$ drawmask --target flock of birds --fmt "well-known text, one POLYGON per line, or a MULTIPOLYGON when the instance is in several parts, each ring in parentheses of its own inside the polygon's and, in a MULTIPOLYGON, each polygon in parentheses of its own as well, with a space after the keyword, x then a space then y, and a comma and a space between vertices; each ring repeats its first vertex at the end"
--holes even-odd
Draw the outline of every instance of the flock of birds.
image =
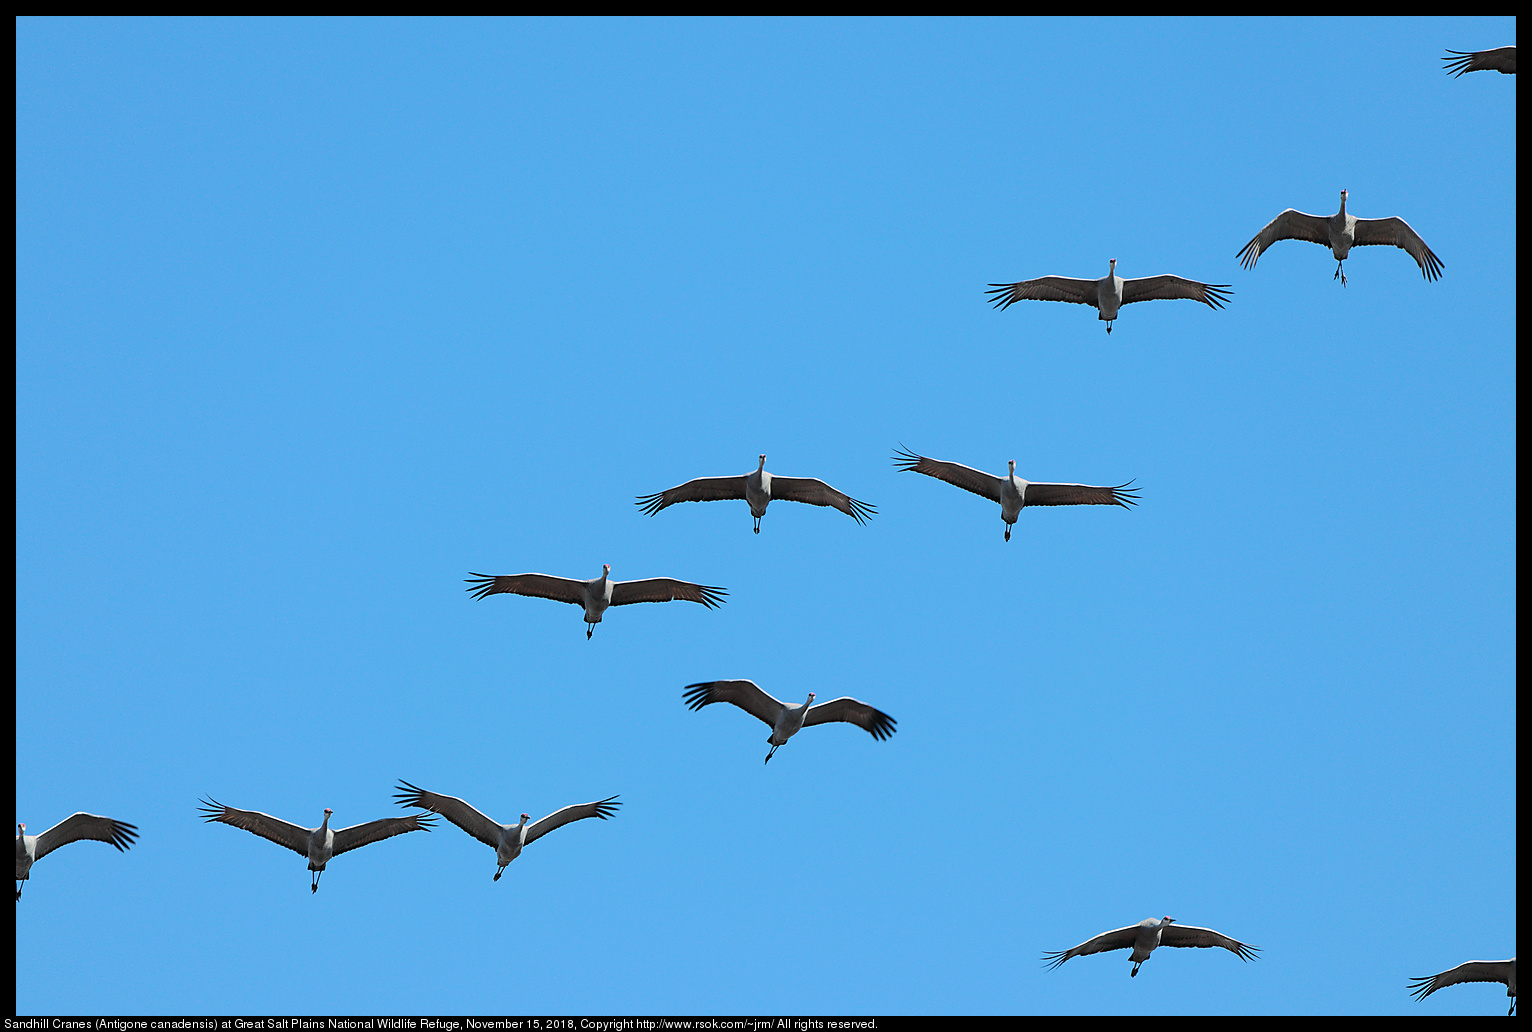
MULTIPOLYGON (((495 882, 528 844, 558 827, 585 818, 609 819, 620 805, 616 797, 567 806, 529 825, 527 812, 514 824, 500 824, 461 799, 428 791, 401 780, 395 797, 401 806, 426 811, 332 830, 328 807, 318 828, 305 828, 260 812, 236 809, 205 798, 199 811, 204 818, 247 831, 306 856, 314 893, 328 862, 342 853, 408 832, 432 829, 438 814, 496 851, 495 882)), ((495 576, 471 573, 468 590, 476 600, 501 592, 581 605, 589 639, 610 606, 644 602, 689 601, 714 609, 725 601, 726 589, 662 577, 625 581, 611 580, 608 564, 598 579, 580 580, 534 573, 495 576)), ((1354 246, 1391 245, 1410 253, 1427 281, 1439 280, 1444 264, 1402 218, 1360 219, 1347 212, 1348 191, 1341 190, 1339 212, 1327 218, 1286 209, 1257 233, 1236 257, 1249 270, 1274 242, 1290 239, 1326 245, 1337 261, 1336 277, 1345 286, 1344 262, 1354 246)), ((1116 259, 1110 259, 1108 274, 1099 280, 1049 276, 1007 284, 990 284, 990 300, 1001 310, 1021 300, 1048 300, 1093 305, 1110 334, 1121 305, 1150 300, 1190 299, 1220 310, 1229 299, 1231 289, 1169 274, 1128 280, 1116 275, 1116 259)), ((725 701, 760 719, 771 728, 765 762, 802 728, 830 722, 852 723, 882 741, 894 734, 896 720, 867 703, 846 696, 816 705, 813 691, 802 704, 780 702, 750 680, 723 680, 687 685, 682 698, 692 710, 725 701)), ((1115 505, 1127 508, 1139 501, 1129 482, 1115 487, 1031 482, 1016 476, 1014 459, 1006 476, 996 476, 961 464, 919 455, 900 446, 893 459, 897 468, 933 477, 1000 504, 1006 542, 1022 509, 1030 505, 1115 505)), ((636 501, 651 516, 678 502, 743 500, 749 504, 755 534, 773 499, 832 507, 864 524, 877 510, 818 479, 774 476, 765 470, 765 453, 754 471, 740 476, 697 478, 636 501)), ((1131 978, 1157 947, 1222 947, 1248 962, 1260 949, 1208 928, 1178 924, 1167 915, 1103 933, 1069 949, 1043 954, 1050 969, 1074 957, 1130 948, 1131 978)), ((18 822, 16 853, 17 901, 34 863, 58 847, 83 839, 106 842, 125 852, 138 837, 135 824, 81 812, 36 836, 18 822)), ((1442 972, 1412 980, 1409 989, 1420 1000, 1443 987, 1464 982, 1505 983, 1515 1013, 1516 958, 1499 961, 1471 961, 1442 972)), ((1457 76, 1486 69, 1515 75, 1515 46, 1477 52, 1447 52, 1447 71, 1457 76)))

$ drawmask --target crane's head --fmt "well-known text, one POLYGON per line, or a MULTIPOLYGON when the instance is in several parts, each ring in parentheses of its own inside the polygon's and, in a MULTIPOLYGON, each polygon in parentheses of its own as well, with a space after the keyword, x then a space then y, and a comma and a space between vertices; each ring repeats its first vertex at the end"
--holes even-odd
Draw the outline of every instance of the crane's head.
POLYGON ((1163 924, 1167 924, 1174 923, 1175 919, 1169 916, 1165 916, 1161 919, 1163 924))
POLYGON ((24 835, 26 827, 24 823, 18 822, 18 835, 24 835))
POLYGON ((610 569, 610 564, 603 564, 603 576, 609 575, 610 569))
POLYGON ((530 815, 528 813, 524 813, 520 815, 522 823, 530 819, 530 815))
POLYGON ((817 694, 811 691, 808 695, 805 705, 812 704, 817 694))
POLYGON ((1012 460, 1008 460, 1008 464, 1010 473, 1014 476, 1015 466, 1015 461, 1013 458, 1012 460))
POLYGON ((324 814, 327 818, 333 814, 333 810, 328 807, 324 809, 324 814))
POLYGON ((758 457, 761 465, 763 466, 766 459, 766 453, 761 453, 758 457))
POLYGON ((1341 192, 1341 198, 1343 203, 1347 199, 1348 195, 1348 191, 1344 188, 1341 192))

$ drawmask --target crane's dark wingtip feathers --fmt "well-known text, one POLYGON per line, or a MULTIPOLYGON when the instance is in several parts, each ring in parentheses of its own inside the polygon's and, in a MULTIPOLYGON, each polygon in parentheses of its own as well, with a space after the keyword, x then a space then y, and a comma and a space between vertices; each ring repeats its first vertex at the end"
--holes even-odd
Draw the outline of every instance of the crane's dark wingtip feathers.
POLYGON ((1004 310, 1019 299, 1015 295, 1015 284, 988 284, 992 289, 985 291, 986 295, 996 295, 992 297, 986 296, 986 302, 992 303, 998 310, 1004 310))
POLYGON ((723 597, 728 593, 726 589, 720 587, 706 586, 699 585, 700 596, 696 601, 708 608, 716 608, 727 600, 723 597))
POLYGON ((1422 1000, 1436 990, 1434 975, 1413 978, 1408 988, 1412 996, 1418 1000, 1422 1000))
POLYGON ((1475 56, 1474 52, 1458 52, 1449 50, 1442 59, 1446 64, 1444 71, 1455 77, 1459 77, 1468 72, 1475 56))
POLYGON ((1048 952, 1044 953, 1042 959, 1044 960, 1046 968, 1050 970, 1055 969, 1061 965, 1068 959, 1068 950, 1064 951, 1048 952))
POLYGON ((497 577, 471 573, 470 578, 466 578, 464 582, 470 585, 465 590, 471 593, 475 600, 486 598, 488 594, 494 593, 494 584, 497 577))
POLYGON ((199 816, 204 817, 206 821, 211 822, 219 820, 226 811, 226 807, 207 796, 199 800, 199 816))
POLYGON ((849 508, 849 515, 861 525, 865 525, 866 521, 872 516, 876 514, 876 507, 868 503, 862 502, 848 496, 849 508))
POLYGON ((1202 300, 1210 306, 1219 309, 1224 308, 1226 302, 1230 299, 1232 292, 1229 285, 1204 285, 1203 296, 1202 300))
POLYGON ((922 457, 906 448, 901 444, 896 450, 892 460, 895 466, 901 471, 915 471, 922 457))
POLYGON ((1447 56, 1441 58, 1446 64, 1443 70, 1455 77, 1460 77, 1467 72, 1482 70, 1495 70, 1505 74, 1515 74, 1514 61, 1514 47, 1501 47, 1482 52, 1460 52, 1448 50, 1447 56))
POLYGON ((1140 499, 1139 489, 1127 490, 1135 480, 1131 480, 1125 484, 1112 487, 1114 503, 1126 508, 1136 505, 1140 499))
POLYGON ((425 791, 400 778, 399 785, 403 787, 395 793, 395 798, 401 806, 412 806, 429 809, 422 800, 425 791))
POLYGON ((711 697, 711 692, 714 682, 705 682, 686 686, 683 697, 689 708, 695 711, 712 702, 717 701, 711 697))
POLYGON ((639 496, 635 504, 639 506, 644 513, 652 516, 666 506, 663 500, 663 492, 646 496, 639 496))

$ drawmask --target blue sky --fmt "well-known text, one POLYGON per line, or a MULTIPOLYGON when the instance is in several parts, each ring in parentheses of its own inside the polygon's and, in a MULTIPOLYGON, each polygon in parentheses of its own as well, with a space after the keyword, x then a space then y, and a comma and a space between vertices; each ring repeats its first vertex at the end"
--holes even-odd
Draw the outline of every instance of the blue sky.
POLYGON ((989 1013, 1499 1013, 1495 986, 1457 986, 1415 1003, 1408 978, 1515 952, 1515 78, 1443 75, 1440 56, 1515 42, 1510 18, 1406 21, 19 21, 17 31, 17 818, 38 831, 81 809, 138 824, 134 849, 77 843, 40 861, 17 909, 17 1009, 34 1012, 989 1013), (340 827, 392 814, 399 779, 466 799, 500 821, 620 794, 617 817, 568 825, 530 846, 495 883, 493 852, 448 824, 338 857, 312 896, 303 859, 247 833, 196 818, 199 795, 313 827, 328 805, 340 827), (680 603, 612 609, 589 642, 575 606, 463 591, 469 571, 595 577, 606 562, 619 580, 667 575, 728 588, 720 610, 680 603), (1088 307, 1032 302, 992 311, 984 286, 1050 274, 1098 278, 1112 257, 1128 278, 1168 272, 1233 287, 1226 311, 1182 301, 1128 306, 1109 338, 1088 307), (1326 249, 1278 242, 1247 272, 1235 254, 1283 208, 1330 215, 1345 187, 1353 215, 1405 217, 1446 264, 1433 284, 1396 248, 1353 251, 1343 290, 1326 249), (744 502, 676 506, 646 518, 632 501, 694 477, 746 473, 763 450, 773 473, 818 477, 879 508, 866 527, 830 509, 776 503, 755 536, 744 502), (1137 485, 1140 506, 1025 510, 1007 544, 996 505, 890 463, 899 442, 923 454, 1035 480, 1137 485), (805 730, 764 766, 766 727, 734 707, 684 708, 685 684, 748 677, 779 698, 856 696, 898 719, 886 743, 846 724, 805 730), (1125 952, 1043 969, 1040 954, 1163 913, 1263 947, 1250 965, 1221 950, 1161 950, 1130 980, 1125 952))

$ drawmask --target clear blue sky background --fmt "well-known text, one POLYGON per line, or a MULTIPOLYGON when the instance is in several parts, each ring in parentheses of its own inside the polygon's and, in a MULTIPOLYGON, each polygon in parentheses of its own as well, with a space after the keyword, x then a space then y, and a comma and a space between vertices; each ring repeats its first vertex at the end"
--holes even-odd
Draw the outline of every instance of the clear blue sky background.
POLYGON ((1442 73, 1442 54, 1514 43, 1513 20, 1414 21, 20 21, 17 47, 17 818, 39 831, 80 809, 137 823, 138 846, 73 845, 40 861, 17 909, 17 1007, 23 1012, 955 1012, 1501 1012, 1495 986, 1458 986, 1415 1004, 1408 978, 1515 952, 1515 78, 1442 73), (394 813, 398 778, 465 799, 502 821, 620 793, 618 817, 569 825, 532 845, 495 884, 493 852, 448 824, 339 857, 313 896, 301 857, 195 814, 200 794, 313 827, 329 805, 341 827, 394 813), (463 591, 468 571, 595 577, 605 562, 619 579, 668 575, 729 588, 720 610, 680 603, 613 609, 590 642, 575 606, 463 591), (1446 263, 1436 284, 1395 248, 1354 251, 1343 290, 1326 249, 1286 241, 1245 272, 1236 252, 1285 207, 1330 215, 1344 187, 1359 217, 1404 216, 1446 263), (1051 274, 1100 277, 1112 257, 1125 277, 1171 272, 1233 287, 1227 310, 1168 301, 1125 308, 1110 338, 1088 307, 1030 302, 992 311, 984 285, 1051 274), (743 501, 638 512, 633 498, 703 475, 744 474, 764 450, 775 473, 819 477, 880 509, 865 528, 833 510, 777 503, 755 537, 743 501), (997 505, 890 464, 899 441, 925 454, 1035 480, 1138 485, 1141 506, 1027 510, 1006 544, 997 505), (807 730, 764 766, 766 727, 734 707, 684 708, 686 683, 738 676, 786 699, 855 695, 899 720, 887 743, 845 724, 807 730), (1125 952, 1042 968, 1040 954, 1163 913, 1263 947, 1254 964, 1219 950, 1162 950, 1130 981, 1125 952))

